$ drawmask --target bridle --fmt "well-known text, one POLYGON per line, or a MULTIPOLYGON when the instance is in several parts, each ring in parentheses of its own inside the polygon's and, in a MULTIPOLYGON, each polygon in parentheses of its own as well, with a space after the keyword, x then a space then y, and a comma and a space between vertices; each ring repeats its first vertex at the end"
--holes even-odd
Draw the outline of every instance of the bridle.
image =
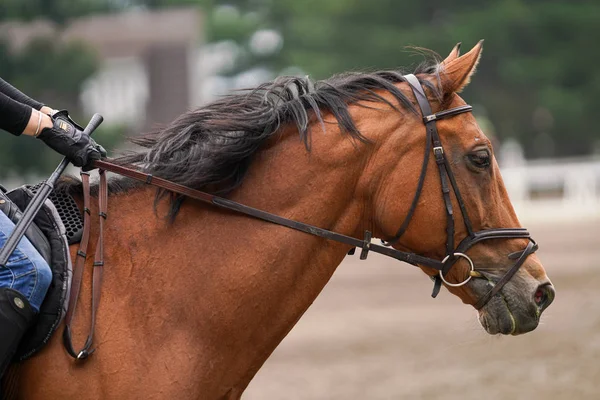
POLYGON ((391 240, 383 242, 388 246, 398 242, 407 229, 417 206, 425 179, 430 154, 433 152, 439 173, 447 220, 446 229, 447 238, 446 245, 446 255, 440 268, 424 263, 421 264, 438 269, 439 273, 435 276, 432 297, 436 297, 441 287, 442 282, 451 287, 458 287, 466 284, 473 278, 486 278, 494 286, 473 305, 478 310, 484 307, 492 297, 498 293, 524 263, 527 257, 538 249, 538 245, 534 241, 527 230, 523 228, 504 228, 488 229, 474 232, 462 197, 444 150, 436 125, 436 121, 463 113, 472 111, 472 106, 465 105, 442 111, 434 114, 421 84, 415 75, 410 74, 404 76, 414 95, 421 111, 426 129, 426 147, 422 166, 416 191, 408 213, 396 234, 391 240), (493 282, 484 276, 481 272, 475 271, 474 263, 466 253, 473 246, 481 241, 493 239, 511 239, 514 238, 526 238, 530 241, 524 250, 507 255, 511 259, 517 259, 515 263, 498 281, 493 282), (450 195, 451 186, 458 203, 468 235, 454 248, 454 218, 453 207, 450 195), (459 257, 466 259, 470 267, 469 276, 463 281, 459 283, 449 283, 444 277, 459 257))
MULTIPOLYGON (((493 287, 473 305, 478 310, 484 307, 490 299, 496 295, 525 262, 526 258, 539 248, 525 228, 504 228, 490 229, 474 232, 466 208, 442 145, 435 121, 471 111, 472 107, 468 104, 433 114, 425 93, 418 79, 413 74, 404 76, 414 94, 421 110, 426 130, 426 142, 424 158, 416 192, 407 215, 394 237, 380 245, 372 242, 372 233, 366 230, 363 240, 286 218, 221 197, 184 186, 146 173, 105 160, 95 162, 95 167, 100 169, 99 211, 101 224, 105 223, 107 216, 108 191, 105 171, 109 171, 168 191, 265 221, 345 244, 352 247, 348 254, 354 254, 355 248, 361 248, 360 260, 365 260, 370 250, 416 266, 427 266, 440 272, 434 277, 434 286, 432 297, 436 297, 440 290, 442 282, 451 287, 458 287, 466 284, 473 278, 484 278, 493 287), (414 253, 398 250, 389 246, 398 242, 407 229, 417 206, 422 191, 431 151, 433 152, 439 172, 447 219, 446 257, 441 261, 414 253), (466 253, 471 247, 480 242, 492 239, 512 239, 525 237, 529 242, 525 249, 508 255, 508 259, 516 259, 515 264, 498 280, 494 282, 487 274, 475 270, 474 263, 466 253), (453 208, 450 196, 450 186, 454 191, 468 234, 458 245, 454 248, 454 223, 453 208), (459 258, 464 258, 470 265, 469 277, 459 283, 449 283, 444 277, 459 258)), ((83 349, 78 352, 72 347, 70 323, 74 314, 81 283, 82 273, 89 234, 85 235, 85 247, 77 253, 81 259, 76 263, 70 299, 69 315, 63 337, 68 353, 76 359, 86 359, 93 351, 92 346, 96 312, 100 297, 100 289, 104 265, 102 224, 94 264, 92 318, 90 333, 83 349)), ((89 177, 83 174, 85 213, 89 215, 89 204, 90 192, 89 177)), ((84 231, 89 232, 89 218, 84 218, 84 231)))

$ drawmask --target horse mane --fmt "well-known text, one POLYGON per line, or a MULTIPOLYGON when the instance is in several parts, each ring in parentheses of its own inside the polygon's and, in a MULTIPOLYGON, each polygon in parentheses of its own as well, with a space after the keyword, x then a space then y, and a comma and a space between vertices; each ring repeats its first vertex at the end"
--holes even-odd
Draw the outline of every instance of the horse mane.
MULTIPOLYGON (((415 105, 394 85, 405 80, 401 71, 386 70, 373 72, 353 72, 336 75, 329 79, 313 82, 307 77, 283 76, 252 89, 243 90, 223 97, 209 104, 183 114, 164 128, 130 139, 139 149, 114 159, 117 164, 136 166, 146 172, 182 185, 220 195, 226 195, 241 184, 253 158, 265 142, 279 132, 282 125, 295 124, 300 138, 310 152, 310 124, 315 121, 324 128, 323 113, 328 111, 336 120, 343 133, 358 141, 367 142, 354 123, 348 110, 348 105, 366 101, 384 103, 399 111, 398 105, 391 102, 377 92, 388 91, 402 108, 417 114, 415 105)), ((417 67, 413 74, 434 74, 439 84, 439 59, 434 55, 434 62, 424 62, 417 67)), ((137 185, 113 179, 109 189, 111 193, 127 191, 137 185)), ((441 98, 439 86, 423 80, 422 84, 430 89, 434 96, 441 98)), ((170 215, 174 217, 179 209, 182 198, 173 198, 170 215)), ((74 181, 62 183, 73 193, 74 181)), ((157 201, 164 195, 164 191, 158 190, 157 201)))

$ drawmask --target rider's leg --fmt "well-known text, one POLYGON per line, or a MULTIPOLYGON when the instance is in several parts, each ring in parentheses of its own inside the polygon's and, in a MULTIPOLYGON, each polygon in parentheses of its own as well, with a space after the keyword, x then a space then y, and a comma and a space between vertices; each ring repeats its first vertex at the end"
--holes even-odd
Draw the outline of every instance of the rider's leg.
MULTIPOLYGON (((0 378, 11 360, 22 337, 30 326, 36 314, 39 310, 51 282, 52 276, 51 270, 46 262, 25 236, 20 242, 5 266, 0 266, 0 378)), ((0 211, 0 247, 5 243, 14 228, 14 223, 0 211)))

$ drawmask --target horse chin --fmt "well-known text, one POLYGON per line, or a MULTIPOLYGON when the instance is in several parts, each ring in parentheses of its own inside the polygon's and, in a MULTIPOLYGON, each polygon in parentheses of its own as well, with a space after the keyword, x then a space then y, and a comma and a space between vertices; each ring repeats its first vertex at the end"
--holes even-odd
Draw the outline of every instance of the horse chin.
POLYGON ((501 334, 506 335, 513 334, 516 330, 516 322, 510 311, 506 305, 498 307, 492 307, 488 304, 481 310, 479 312, 478 318, 480 323, 487 333, 494 335, 501 334))
POLYGON ((511 308, 510 303, 503 295, 497 295, 488 302, 479 312, 478 318, 480 323, 487 333, 494 335, 500 334, 505 335, 520 335, 534 330, 539 325, 539 316, 534 313, 524 313, 519 310, 523 307, 517 307, 511 308))

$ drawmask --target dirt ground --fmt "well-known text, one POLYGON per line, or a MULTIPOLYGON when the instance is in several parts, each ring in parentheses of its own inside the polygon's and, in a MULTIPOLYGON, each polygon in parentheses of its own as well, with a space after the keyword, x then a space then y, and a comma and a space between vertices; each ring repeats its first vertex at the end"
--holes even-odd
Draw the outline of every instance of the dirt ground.
POLYGON ((553 304, 544 314, 541 325, 534 332, 518 337, 489 336, 477 323, 475 311, 444 290, 435 300, 430 298, 431 283, 425 275, 408 265, 374 254, 361 263, 356 256, 347 258, 314 304, 259 372, 244 396, 244 400, 369 399, 567 399, 600 399, 600 220, 565 224, 537 224, 529 228, 540 245, 539 256, 556 288, 557 296, 553 304))

